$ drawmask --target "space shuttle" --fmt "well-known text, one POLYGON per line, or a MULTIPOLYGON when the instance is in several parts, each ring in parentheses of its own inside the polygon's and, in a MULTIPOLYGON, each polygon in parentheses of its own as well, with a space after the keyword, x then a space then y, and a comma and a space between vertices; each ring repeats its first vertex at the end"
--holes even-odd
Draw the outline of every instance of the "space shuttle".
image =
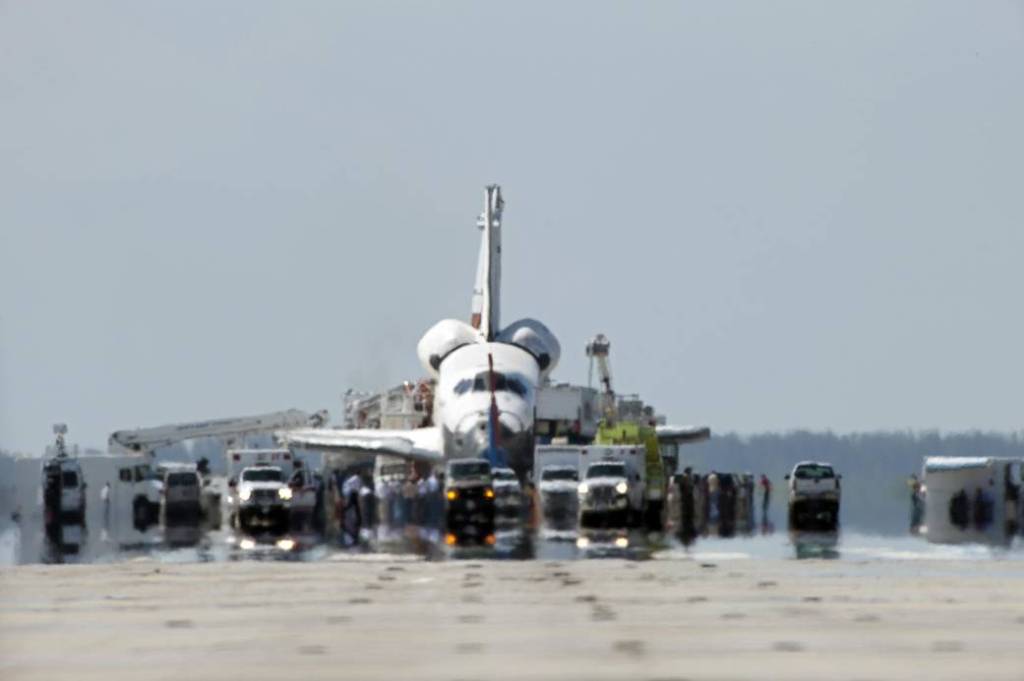
POLYGON ((538 389, 560 359, 561 347, 552 332, 541 322, 525 317, 502 327, 500 316, 501 253, 502 216, 504 205, 499 185, 486 186, 484 210, 478 222, 481 241, 469 322, 453 319, 440 320, 424 334, 417 346, 418 359, 435 382, 432 426, 408 430, 350 429, 300 429, 277 432, 277 440, 288 446, 325 451, 350 451, 389 455, 429 462, 441 462, 449 458, 480 457, 497 466, 509 466, 522 476, 531 467, 534 447, 534 415, 538 389))

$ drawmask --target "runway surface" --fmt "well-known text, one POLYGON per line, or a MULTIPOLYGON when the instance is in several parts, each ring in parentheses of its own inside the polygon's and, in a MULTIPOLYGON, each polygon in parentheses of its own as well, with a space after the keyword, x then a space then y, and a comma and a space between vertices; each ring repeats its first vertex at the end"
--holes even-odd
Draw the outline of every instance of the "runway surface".
POLYGON ((9 680, 228 679, 599 679, 743 679, 747 678, 842 679, 1021 679, 1024 669, 1024 576, 1017 561, 754 560, 739 558, 632 561, 426 561, 410 556, 337 554, 313 563, 261 562, 170 564, 147 558, 107 565, 0 567, 0 678, 9 680))

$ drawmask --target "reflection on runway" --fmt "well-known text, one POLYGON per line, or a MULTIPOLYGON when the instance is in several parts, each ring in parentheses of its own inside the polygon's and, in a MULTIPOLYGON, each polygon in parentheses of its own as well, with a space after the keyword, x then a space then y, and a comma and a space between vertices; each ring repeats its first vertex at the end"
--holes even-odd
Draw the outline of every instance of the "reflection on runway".
POLYGON ((657 533, 625 528, 588 529, 542 524, 535 528, 516 519, 499 522, 492 528, 447 528, 440 525, 384 524, 359 529, 354 542, 310 530, 277 533, 247 534, 226 528, 212 528, 200 523, 181 523, 139 531, 129 523, 90 529, 83 525, 67 524, 34 530, 24 519, 0 528, 0 556, 8 563, 110 562, 145 559, 161 562, 208 562, 254 560, 314 561, 328 559, 357 559, 361 556, 404 556, 422 560, 492 559, 497 560, 576 560, 580 559, 671 560, 741 559, 902 560, 919 558, 984 559, 994 557, 1013 560, 1024 560, 1024 552, 1019 542, 1008 548, 980 545, 949 546, 930 544, 920 537, 866 535, 845 528, 842 533, 775 532, 771 522, 759 525, 754 532, 729 535, 714 524, 705 525, 700 532, 657 533))
POLYGON ((832 560, 837 559, 841 556, 838 549, 839 543, 839 532, 804 532, 793 530, 788 534, 797 559, 823 559, 832 560))

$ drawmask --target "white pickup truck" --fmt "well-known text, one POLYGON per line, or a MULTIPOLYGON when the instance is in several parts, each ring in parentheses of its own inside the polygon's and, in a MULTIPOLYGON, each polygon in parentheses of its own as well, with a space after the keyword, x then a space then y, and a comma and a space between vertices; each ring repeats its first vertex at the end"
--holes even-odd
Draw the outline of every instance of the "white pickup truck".
POLYGON ((577 445, 538 445, 535 449, 533 475, 536 482, 537 496, 544 521, 558 529, 565 529, 561 526, 576 523, 578 506, 577 489, 579 482, 581 453, 585 448, 577 445))
POLYGON ((791 473, 786 476, 788 487, 789 526, 793 530, 805 530, 832 531, 838 527, 841 496, 840 476, 836 474, 831 464, 822 462, 804 461, 795 465, 791 473))
POLYGON ((610 527, 625 527, 634 523, 643 515, 645 497, 645 451, 642 446, 591 446, 581 450, 581 461, 587 464, 578 488, 579 523, 582 528, 599 526, 610 527))
POLYGON ((544 466, 540 471, 537 489, 544 520, 557 528, 570 522, 574 524, 577 520, 579 472, 576 466, 553 464, 544 466))
POLYGON ((232 524, 237 530, 250 531, 259 528, 282 531, 288 529, 290 518, 290 504, 294 491, 287 485, 284 473, 280 467, 266 464, 258 464, 241 470, 237 479, 231 479, 234 483, 231 499, 231 512, 232 524))
POLYGON ((492 485, 495 495, 495 510, 497 514, 512 517, 518 517, 524 508, 523 497, 523 490, 518 478, 513 470, 509 468, 492 468, 492 485))

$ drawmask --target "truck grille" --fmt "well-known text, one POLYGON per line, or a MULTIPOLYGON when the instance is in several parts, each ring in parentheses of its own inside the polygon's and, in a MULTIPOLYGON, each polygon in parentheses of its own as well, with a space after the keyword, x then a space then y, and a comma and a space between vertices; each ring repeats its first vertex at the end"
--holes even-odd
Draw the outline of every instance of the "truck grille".
POLYGON ((459 499, 466 500, 478 500, 484 498, 484 487, 467 487, 465 488, 458 488, 459 499))
POLYGON ((601 486, 599 487, 592 487, 590 494, 591 500, 596 503, 603 505, 610 505, 615 499, 616 494, 613 487, 605 486, 601 486))
POLYGON ((272 489, 258 489, 253 491, 253 499, 257 502, 269 502, 276 501, 278 497, 277 491, 272 489))

